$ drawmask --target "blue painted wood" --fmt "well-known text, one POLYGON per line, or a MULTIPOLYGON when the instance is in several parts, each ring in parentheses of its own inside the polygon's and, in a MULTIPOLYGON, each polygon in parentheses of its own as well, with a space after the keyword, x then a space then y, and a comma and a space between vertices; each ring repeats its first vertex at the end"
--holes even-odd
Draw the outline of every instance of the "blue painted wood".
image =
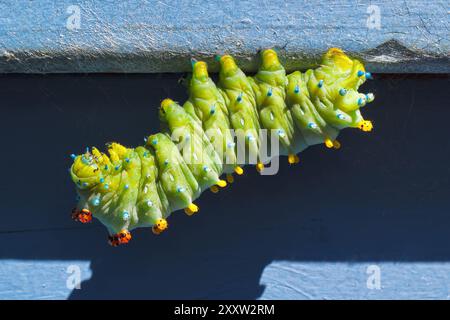
MULTIPOLYGON (((105 280, 100 284, 96 284, 96 293, 92 293, 92 286, 89 282, 93 276, 89 261, 57 261, 0 260, 0 299, 35 300, 60 300, 70 298, 156 298, 154 299, 177 297, 194 299, 217 298, 256 298, 261 300, 276 299, 300 300, 309 299, 450 299, 450 263, 446 262, 435 263, 415 262, 400 263, 386 262, 369 263, 365 262, 310 262, 274 261, 268 264, 262 271, 260 279, 251 284, 257 288, 256 295, 239 283, 243 277, 251 276, 251 272, 243 271, 225 274, 221 279, 213 279, 213 286, 204 286, 205 279, 195 272, 195 279, 189 283, 191 287, 176 287, 172 280, 167 283, 173 292, 169 292, 167 287, 158 288, 152 285, 151 275, 146 273, 142 280, 146 284, 136 288, 137 279, 133 277, 116 275, 130 281, 128 285, 119 280, 125 293, 118 293, 113 281, 108 285, 105 280), (378 268, 380 277, 379 288, 371 278, 374 274, 374 268, 378 268), (75 278, 74 268, 79 268, 79 278, 75 278), (78 288, 71 278, 82 281, 78 288), (194 289, 194 281, 200 282, 200 287, 194 289)), ((209 267, 217 267, 211 263, 195 261, 195 265, 203 271, 207 271, 205 278, 212 279, 209 267)), ((179 279, 177 275, 164 274, 179 279)), ((179 280, 183 285, 187 281, 179 280)), ((212 273, 219 278, 217 272, 212 273)))
POLYGON ((425 298, 448 299, 450 281, 449 216, 450 205, 448 199, 450 143, 447 138, 450 92, 441 89, 448 85, 448 78, 393 78, 377 79, 364 85, 367 91, 375 92, 377 100, 363 111, 365 116, 374 121, 375 130, 370 134, 348 129, 339 136, 343 149, 333 152, 320 145, 300 153, 301 165, 290 168, 284 160, 278 175, 261 177, 251 168, 231 186, 218 194, 206 193, 199 199, 200 213, 192 218, 178 211, 169 218, 170 229, 159 237, 152 235, 149 229, 136 230, 129 246, 113 248, 106 243, 106 230, 97 222, 87 226, 77 224, 70 219, 70 211, 75 202, 73 186, 67 173, 71 153, 83 150, 87 144, 101 147, 105 142, 117 140, 131 146, 139 144, 144 136, 158 130, 157 106, 162 98, 168 96, 180 101, 185 99, 185 91, 176 84, 179 75, 136 75, 106 76, 58 75, 46 76, 2 75, 0 79, 2 122, 2 150, 9 151, 1 156, 2 180, 8 186, 2 189, 2 221, 0 230, 0 299, 176 298, 244 298, 248 299, 425 298), (81 289, 68 290, 69 265, 80 265, 81 289), (372 265, 380 267, 381 289, 366 287, 374 270, 372 265))
POLYGON ((64 261, 52 260, 48 261, 44 260, 10 260, 6 259, 0 261, 0 300, 4 299, 27 300, 60 300, 68 298, 73 290, 82 290, 81 282, 89 280, 92 274, 89 265, 90 261, 82 261, 70 260, 64 261))
POLYGON ((260 48, 275 47, 279 49, 288 69, 311 67, 323 51, 334 46, 340 47, 363 59, 373 72, 425 72, 450 73, 450 61, 448 0, 429 0, 401 1, 380 0, 375 2, 367 0, 323 1, 292 0, 284 1, 192 1, 188 0, 170 1, 141 0, 137 1, 67 0, 16 1, 7 0, 0 2, 0 72, 180 72, 190 70, 190 57, 203 58, 210 62, 212 70, 217 70, 217 65, 212 61, 215 54, 230 53, 237 56, 244 70, 255 70, 257 64, 256 53, 260 48))

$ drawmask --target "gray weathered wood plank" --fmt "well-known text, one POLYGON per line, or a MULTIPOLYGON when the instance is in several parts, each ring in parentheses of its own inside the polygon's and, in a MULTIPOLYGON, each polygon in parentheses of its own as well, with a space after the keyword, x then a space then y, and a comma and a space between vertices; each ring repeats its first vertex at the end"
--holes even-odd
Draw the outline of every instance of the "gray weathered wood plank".
POLYGON ((422 0, 398 1, 380 0, 375 2, 354 0, 326 1, 289 0, 285 1, 187 1, 161 1, 141 0, 137 1, 63 0, 19 1, 5 0, 0 3, 0 72, 180 72, 190 70, 190 56, 210 61, 212 70, 218 69, 213 59, 214 54, 229 53, 238 57, 240 65, 246 70, 254 71, 257 65, 256 53, 260 48, 274 47, 279 49, 288 70, 314 66, 322 52, 330 47, 340 47, 365 61, 372 72, 429 72, 450 73, 449 47, 449 3, 445 0, 426 1, 422 0))

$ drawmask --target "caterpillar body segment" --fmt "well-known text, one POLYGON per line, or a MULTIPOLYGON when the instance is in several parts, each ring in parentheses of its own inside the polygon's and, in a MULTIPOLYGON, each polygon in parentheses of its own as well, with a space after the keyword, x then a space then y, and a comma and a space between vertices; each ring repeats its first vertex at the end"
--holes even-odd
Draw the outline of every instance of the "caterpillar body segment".
POLYGON ((160 183, 158 166, 155 164, 156 158, 155 152, 152 148, 138 147, 136 149, 141 161, 141 177, 139 187, 139 191, 136 202, 137 211, 139 215, 138 223, 140 227, 152 226, 156 224, 159 219, 166 218, 169 210, 169 202, 163 188, 162 184, 160 183))
POLYGON ((127 243, 131 240, 131 230, 138 227, 151 227, 153 234, 162 234, 169 226, 167 218, 172 212, 182 209, 190 216, 200 211, 195 201, 207 188, 215 193, 235 180, 233 174, 242 175, 244 164, 255 164, 258 171, 264 171, 264 164, 269 159, 263 155, 267 148, 275 148, 273 143, 267 146, 265 142, 278 142, 280 147, 279 154, 286 155, 290 164, 299 163, 298 153, 312 145, 323 144, 328 148, 340 148, 341 144, 335 139, 343 128, 357 128, 365 132, 373 130, 373 124, 361 116, 360 108, 374 100, 374 95, 358 93, 358 88, 371 76, 359 61, 350 59, 341 49, 333 48, 325 53, 320 67, 302 72, 297 71, 287 75, 275 51, 270 49, 262 52, 260 69, 253 77, 246 76, 230 55, 224 55, 218 59, 220 66, 219 79, 217 86, 209 76, 206 62, 192 60, 193 73, 186 82, 189 94, 186 102, 181 105, 170 99, 163 99, 158 113, 162 124, 162 131, 149 135, 144 146, 128 148, 114 142, 107 145, 108 155, 93 147, 80 155, 72 155, 73 161, 70 173, 80 199, 72 214, 72 218, 86 224, 96 217, 108 228, 110 244, 114 246, 127 243), (269 138, 264 141, 263 130, 268 130, 269 138))
POLYGON ((256 75, 252 78, 253 86, 256 98, 261 126, 266 129, 275 130, 278 136, 282 146, 282 154, 296 154, 295 149, 297 149, 294 143, 294 125, 292 120, 291 113, 285 102, 285 90, 287 79, 284 68, 279 61, 275 51, 271 50, 264 50, 261 55, 261 65, 256 75))
MULTIPOLYGON (((238 142, 246 141, 243 143, 238 143, 238 147, 244 145, 247 151, 245 154, 245 159, 238 159, 239 162, 251 163, 258 158, 260 141, 259 137, 260 125, 255 96, 251 83, 248 78, 241 69, 240 70, 231 56, 225 55, 220 58, 219 87, 226 97, 231 127, 235 130, 235 134, 238 142)), ((230 147, 235 147, 232 143, 230 147)))
POLYGON ((170 99, 165 99, 161 105, 161 113, 164 114, 164 118, 167 122, 170 129, 171 137, 172 141, 177 142, 177 146, 181 153, 182 157, 198 184, 201 192, 211 185, 211 183, 219 181, 219 176, 222 172, 222 160, 218 156, 210 141, 203 130, 202 126, 189 115, 185 109, 170 99))
POLYGON ((167 210, 171 212, 187 207, 202 191, 196 179, 181 155, 177 147, 169 135, 162 133, 149 136, 147 142, 155 151, 156 159, 156 163, 159 169, 158 182, 161 186, 163 192, 169 204, 167 210))
POLYGON ((228 174, 233 172, 237 162, 237 158, 234 147, 228 147, 233 143, 234 139, 229 129, 230 127, 229 115, 226 102, 222 92, 218 89, 208 74, 207 70, 206 63, 202 62, 196 62, 193 66, 193 71, 189 86, 189 91, 190 95, 188 101, 183 105, 184 109, 199 121, 210 143, 214 145, 214 149, 218 154, 223 165, 223 172, 228 174))

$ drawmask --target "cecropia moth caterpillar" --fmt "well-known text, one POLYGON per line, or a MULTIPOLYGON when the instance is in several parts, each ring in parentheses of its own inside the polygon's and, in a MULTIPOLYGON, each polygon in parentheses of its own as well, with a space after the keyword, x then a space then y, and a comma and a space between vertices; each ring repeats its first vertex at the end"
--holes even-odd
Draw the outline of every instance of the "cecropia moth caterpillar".
POLYGON ((341 49, 333 48, 326 52, 319 67, 302 73, 297 71, 287 75, 275 51, 270 49, 262 51, 260 68, 255 76, 246 76, 229 54, 217 58, 220 65, 219 80, 217 85, 209 78, 206 62, 192 60, 193 72, 186 82, 190 96, 182 106, 170 99, 163 100, 159 110, 163 131, 148 136, 145 145, 130 149, 117 143, 108 144, 108 155, 93 147, 80 155, 72 154, 73 162, 69 173, 76 186, 79 202, 72 214, 73 218, 83 223, 90 222, 94 216, 108 228, 110 243, 114 246, 130 242, 131 237, 130 230, 140 227, 151 227, 154 234, 159 234, 168 228, 167 218, 172 212, 182 209, 190 216, 200 211, 194 202, 206 188, 216 192, 234 180, 233 174, 242 175, 244 164, 254 164, 263 175, 272 156, 287 155, 288 162, 293 165, 299 162, 298 153, 311 145, 322 144, 329 148, 339 148, 340 144, 336 139, 340 130, 349 127, 371 132, 373 123, 363 119, 359 109, 374 99, 374 95, 358 93, 358 87, 371 77, 360 61, 350 59, 341 49), (271 157, 262 156, 262 149, 272 151, 271 157), (264 139, 262 132, 266 132, 269 138, 264 139), (224 173, 227 179, 220 179, 224 173))

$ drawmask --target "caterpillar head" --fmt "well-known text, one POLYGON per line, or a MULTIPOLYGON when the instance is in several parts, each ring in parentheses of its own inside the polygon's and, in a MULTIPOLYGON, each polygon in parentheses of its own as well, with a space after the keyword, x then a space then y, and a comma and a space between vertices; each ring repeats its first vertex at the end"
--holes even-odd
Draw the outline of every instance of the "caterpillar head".
POLYGON ((88 148, 85 153, 77 156, 73 155, 74 161, 70 169, 70 172, 72 179, 80 190, 88 189, 93 187, 97 185, 100 181, 101 177, 108 173, 110 169, 111 162, 108 156, 100 152, 97 148, 93 147, 90 152, 88 148))

